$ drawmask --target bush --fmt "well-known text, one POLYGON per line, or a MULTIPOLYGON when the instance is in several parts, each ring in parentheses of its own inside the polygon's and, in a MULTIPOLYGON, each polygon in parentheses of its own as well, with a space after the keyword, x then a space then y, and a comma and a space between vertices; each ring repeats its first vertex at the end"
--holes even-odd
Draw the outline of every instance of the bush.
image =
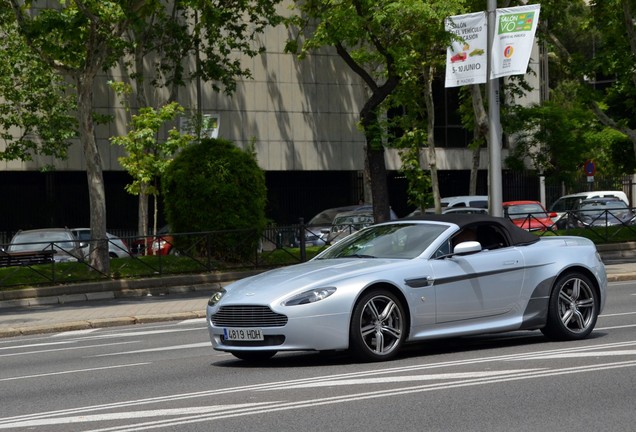
POLYGON ((237 148, 232 142, 220 139, 205 139, 198 143, 187 147, 175 158, 162 177, 165 216, 173 232, 179 233, 213 231, 230 231, 211 240, 213 244, 200 245, 188 244, 188 236, 178 236, 182 244, 175 245, 181 250, 196 247, 199 254, 222 260, 244 260, 254 256, 262 231, 266 224, 265 210, 266 202, 266 190, 264 173, 258 166, 254 154, 237 148))

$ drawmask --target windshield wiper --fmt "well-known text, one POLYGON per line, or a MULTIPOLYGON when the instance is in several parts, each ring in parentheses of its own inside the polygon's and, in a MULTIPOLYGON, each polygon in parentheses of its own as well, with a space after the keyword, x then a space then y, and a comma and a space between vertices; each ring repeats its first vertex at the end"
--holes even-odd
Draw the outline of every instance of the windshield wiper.
POLYGON ((357 258, 376 258, 376 257, 372 255, 358 254, 353 254, 351 255, 341 256, 338 258, 352 258, 350 257, 357 258))

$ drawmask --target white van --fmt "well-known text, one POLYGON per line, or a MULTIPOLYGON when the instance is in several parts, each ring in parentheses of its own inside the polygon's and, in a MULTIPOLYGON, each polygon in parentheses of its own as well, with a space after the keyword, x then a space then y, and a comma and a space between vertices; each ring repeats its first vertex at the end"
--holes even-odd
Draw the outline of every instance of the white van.
POLYGON ((615 198, 624 201, 629 208, 630 204, 627 195, 621 191, 589 191, 562 196, 556 200, 548 209, 549 212, 554 212, 558 215, 553 218, 558 228, 564 228, 565 222, 562 218, 569 212, 577 210, 580 203, 585 200, 597 198, 615 198))

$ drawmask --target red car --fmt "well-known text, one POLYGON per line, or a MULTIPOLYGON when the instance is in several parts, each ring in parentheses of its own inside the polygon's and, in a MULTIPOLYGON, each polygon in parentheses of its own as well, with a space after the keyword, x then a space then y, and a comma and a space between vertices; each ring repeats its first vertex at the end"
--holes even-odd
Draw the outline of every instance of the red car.
POLYGON ((548 213, 541 203, 537 201, 523 200, 525 201, 510 201, 502 203, 504 211, 504 216, 509 218, 514 224, 528 231, 543 231, 556 229, 555 223, 551 218, 556 217, 556 212, 548 213))
POLYGON ((177 254, 176 248, 173 248, 174 243, 174 239, 170 232, 170 228, 167 224, 159 230, 156 237, 150 236, 138 239, 133 242, 132 243, 131 251, 136 255, 162 255, 177 254))

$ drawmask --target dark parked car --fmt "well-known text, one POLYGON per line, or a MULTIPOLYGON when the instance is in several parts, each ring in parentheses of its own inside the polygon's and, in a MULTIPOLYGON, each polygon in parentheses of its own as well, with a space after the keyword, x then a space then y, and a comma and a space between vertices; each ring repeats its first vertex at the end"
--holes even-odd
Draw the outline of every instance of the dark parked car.
MULTIPOLYGON (((341 213, 354 211, 363 212, 373 212, 373 206, 370 204, 361 204, 359 205, 355 205, 332 208, 324 210, 313 217, 307 222, 305 230, 305 244, 308 246, 321 246, 326 244, 328 236, 336 216, 341 213)), ((390 213, 391 220, 396 220, 397 216, 391 208, 390 213)))
POLYGON ((21 230, 15 234, 7 248, 7 253, 20 253, 37 252, 49 250, 53 250, 53 257, 56 262, 62 262, 79 261, 84 260, 85 256, 82 248, 87 245, 80 242, 70 230, 66 228, 49 228, 47 229, 21 230))
POLYGON ((570 224, 573 228, 574 226, 583 227, 601 227, 621 225, 633 225, 636 219, 636 215, 633 210, 628 207, 626 203, 621 200, 609 198, 601 198, 583 201, 580 205, 579 210, 572 215, 570 224))

